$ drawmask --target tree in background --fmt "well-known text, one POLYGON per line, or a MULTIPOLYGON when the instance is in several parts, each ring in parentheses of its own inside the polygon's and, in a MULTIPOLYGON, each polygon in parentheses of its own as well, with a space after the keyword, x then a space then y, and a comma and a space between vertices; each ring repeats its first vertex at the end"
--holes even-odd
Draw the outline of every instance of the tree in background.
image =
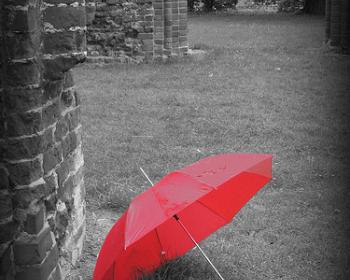
POLYGON ((326 1, 324 0, 305 0, 303 11, 306 13, 313 14, 320 14, 324 15, 325 13, 325 6, 326 1))
POLYGON ((350 53, 350 5, 349 0, 326 0, 326 42, 331 46, 336 47, 347 53, 350 53))

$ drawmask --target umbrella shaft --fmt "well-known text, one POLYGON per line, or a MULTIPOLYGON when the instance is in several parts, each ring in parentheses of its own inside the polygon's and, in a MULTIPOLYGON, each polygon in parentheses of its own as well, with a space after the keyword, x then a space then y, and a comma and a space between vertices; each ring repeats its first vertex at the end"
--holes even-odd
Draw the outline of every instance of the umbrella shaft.
POLYGON ((207 261, 212 267, 221 280, 225 280, 217 269, 205 253, 187 229, 183 223, 182 223, 177 215, 174 215, 174 217, 184 230, 189 237, 199 250, 207 261))

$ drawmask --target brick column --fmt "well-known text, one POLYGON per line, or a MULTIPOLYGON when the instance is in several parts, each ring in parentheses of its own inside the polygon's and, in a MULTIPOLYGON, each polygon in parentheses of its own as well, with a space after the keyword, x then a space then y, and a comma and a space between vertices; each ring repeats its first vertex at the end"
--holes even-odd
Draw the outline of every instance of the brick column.
POLYGON ((164 0, 154 0, 153 2, 154 14, 154 26, 153 33, 154 43, 154 47, 153 58, 157 60, 158 59, 162 59, 163 57, 164 41, 164 35, 165 31, 164 24, 165 17, 164 12, 165 12, 164 7, 164 0))
MULTIPOLYGON (((166 57, 177 57, 186 54, 188 50, 187 33, 187 0, 164 0, 157 2, 156 1, 152 4, 155 6, 155 13, 157 12, 159 14, 155 14, 155 18, 157 17, 161 22, 155 21, 155 32, 160 32, 164 29, 164 34, 154 35, 163 39, 155 41, 155 46, 160 49, 162 48, 162 54, 166 57), (156 10, 156 7, 159 8, 159 10, 156 10), (163 46, 160 45, 163 43, 163 46)), ((155 52, 155 57, 160 54, 160 50, 158 55, 155 52)))
POLYGON ((178 0, 179 2, 179 46, 180 54, 187 54, 188 50, 188 39, 187 35, 188 33, 187 26, 187 21, 188 7, 187 0, 178 0))
POLYGON ((76 261, 81 252, 85 229, 85 212, 83 177, 83 158, 81 148, 80 101, 79 96, 74 89, 73 79, 70 70, 75 64, 81 62, 85 56, 85 9, 83 0, 1 0, 0 5, 1 66, 0 89, 0 259, 0 279, 33 280, 62 279, 76 261))

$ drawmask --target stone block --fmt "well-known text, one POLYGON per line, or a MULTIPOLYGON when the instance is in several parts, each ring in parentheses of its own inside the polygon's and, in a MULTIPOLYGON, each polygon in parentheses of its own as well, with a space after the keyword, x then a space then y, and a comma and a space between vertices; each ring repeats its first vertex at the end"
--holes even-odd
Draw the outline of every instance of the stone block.
POLYGON ((44 12, 44 19, 43 17, 44 22, 50 23, 54 28, 59 29, 68 29, 71 27, 84 27, 86 24, 85 7, 79 6, 77 7, 68 6, 64 7, 48 7, 44 12))
MULTIPOLYGON (((76 2, 80 4, 84 3, 84 0, 45 0, 46 3, 53 4, 71 4, 76 2)), ((88 2, 87 0, 86 2, 88 2)))
POLYGON ((151 33, 138 33, 138 36, 137 37, 142 40, 149 40, 147 39, 153 40, 153 34, 151 33))
POLYGON ((5 35, 4 46, 5 50, 9 59, 17 59, 35 57, 36 51, 40 46, 40 32, 36 32, 16 33, 10 32, 5 35))
POLYGON ((17 265, 30 265, 39 264, 43 261, 46 256, 48 251, 52 248, 54 238, 52 234, 48 225, 44 228, 43 228, 39 234, 35 235, 29 235, 25 233, 21 233, 19 237, 15 240, 13 249, 14 251, 14 260, 17 265))
POLYGON ((13 261, 12 245, 8 245, 4 247, 3 250, 0 250, 0 278, 1 279, 7 280, 8 279, 14 279, 9 275, 14 274, 12 270, 13 270, 13 266, 12 259, 13 261), (1 277, 5 277, 3 278, 1 278, 1 277))
POLYGON ((81 30, 82 31, 67 31, 52 33, 45 33, 43 36, 43 49, 44 53, 49 54, 54 54, 67 53, 77 51, 84 51, 86 47, 85 33, 81 30))
POLYGON ((20 189, 15 190, 15 193, 13 202, 14 206, 20 208, 24 209, 28 208, 30 204, 34 201, 38 201, 38 200, 42 199, 52 193, 54 190, 50 188, 51 186, 47 184, 46 184, 44 180, 39 180, 35 185, 28 187, 20 189))
POLYGON ((42 109, 42 118, 43 124, 44 126, 48 126, 52 124, 57 121, 57 120, 61 115, 61 110, 59 105, 59 101, 55 101, 55 102, 47 106, 42 109))
POLYGON ((4 99, 4 103, 6 108, 8 112, 20 112, 27 111, 27 110, 39 107, 42 105, 42 95, 43 97, 42 89, 37 88, 39 89, 11 89, 6 90, 4 96, 3 94, 4 99))
POLYGON ((43 102, 45 103, 49 100, 56 98, 60 95, 63 89, 63 80, 59 80, 55 81, 46 80, 43 84, 43 102))
POLYGON ((65 71, 63 83, 63 88, 66 89, 74 86, 74 80, 73 75, 71 70, 70 70, 66 72, 65 71))
POLYGON ((9 163, 7 164, 7 168, 10 174, 9 177, 12 186, 27 185, 39 179, 43 174, 41 162, 40 157, 39 159, 38 157, 31 160, 26 161, 22 161, 15 163, 9 163))
POLYGON ((35 4, 37 0, 9 0, 3 0, 3 1, 5 5, 20 6, 25 6, 29 4, 29 3, 33 3, 35 4))
POLYGON ((48 254, 44 260, 41 264, 36 264, 36 265, 20 267, 17 272, 16 276, 16 280, 30 280, 47 279, 50 275, 57 265, 58 259, 58 250, 56 244, 51 251, 48 254))
POLYGON ((62 146, 61 144, 57 144, 51 148, 44 153, 43 158, 43 163, 44 173, 46 174, 51 170, 55 168, 62 160, 62 146))
POLYGON ((143 40, 143 50, 146 51, 152 51, 153 49, 153 40, 143 40))
POLYGON ((48 280, 64 280, 63 277, 61 269, 59 263, 56 268, 50 276, 48 280))
POLYGON ((74 92, 75 106, 79 106, 81 104, 81 100, 80 95, 76 90, 74 92))
POLYGON ((55 192, 58 188, 58 184, 57 177, 55 173, 51 173, 53 174, 44 177, 44 180, 47 186, 46 187, 49 191, 48 190, 47 195, 50 195, 55 192))
POLYGON ((59 188, 63 187, 63 184, 64 182, 67 178, 70 171, 70 161, 68 160, 64 160, 57 168, 56 170, 58 182, 58 186, 59 188))
POLYGON ((42 229, 44 225, 45 219, 45 213, 43 205, 37 207, 35 207, 28 212, 27 215, 26 220, 24 224, 24 231, 30 234, 38 234, 42 229))
POLYGON ((7 134, 9 137, 13 137, 25 135, 31 135, 38 132, 42 130, 41 112, 39 111, 31 111, 29 112, 13 113, 6 117, 7 125, 7 134))
POLYGON ((7 65, 7 72, 5 76, 6 81, 8 85, 9 86, 13 86, 13 87, 39 84, 40 82, 40 67, 38 63, 34 61, 29 61, 24 63, 20 62, 16 63, 11 63, 7 65))
POLYGON ((8 177, 9 175, 7 170, 0 162, 0 190, 7 189, 9 188, 9 181, 8 177))
POLYGON ((68 113, 66 116, 58 120, 57 125, 56 123, 55 137, 56 141, 61 141, 63 137, 65 137, 69 131, 68 118, 68 113))
POLYGON ((30 137, 22 138, 9 138, 5 144, 1 146, 0 154, 2 154, 5 159, 15 160, 26 159, 31 159, 42 153, 43 149, 51 144, 52 140, 52 134, 51 136, 48 129, 44 134, 36 135, 30 137))
POLYGON ((62 145, 63 155, 65 158, 73 152, 74 152, 80 143, 81 139, 80 136, 80 132, 79 134, 75 131, 71 131, 62 141, 62 145))
POLYGON ((86 8, 86 23, 87 25, 91 25, 92 24, 94 19, 95 19, 96 6, 94 5, 87 5, 86 8))
POLYGON ((58 192, 58 199, 66 203, 71 204, 73 200, 73 193, 74 185, 73 176, 70 176, 63 184, 63 185, 59 187, 58 192))
POLYGON ((44 69, 44 79, 51 80, 62 80, 64 77, 64 73, 69 70, 74 66, 79 63, 84 61, 86 57, 84 53, 82 52, 78 52, 73 54, 67 55, 58 56, 54 58, 44 59, 43 62, 45 68, 44 69))
POLYGON ((63 91, 61 95, 61 104, 65 106, 66 107, 71 107, 74 103, 74 90, 70 89, 63 91))
POLYGON ((11 220, 6 222, 0 223, 0 244, 10 241, 12 241, 15 234, 16 234, 18 227, 17 223, 15 221, 11 220))
POLYGON ((68 120, 69 130, 71 131, 75 129, 80 123, 80 107, 76 107, 76 108, 68 113, 68 120))
POLYGON ((57 210, 56 209, 57 197, 58 196, 54 193, 50 195, 44 199, 45 206, 47 211, 49 212, 57 210))
POLYGON ((5 25, 7 29, 7 30, 11 31, 20 32, 32 32, 36 31, 40 29, 40 9, 39 5, 35 5, 37 6, 29 6, 27 10, 18 9, 14 10, 15 9, 8 9, 5 13, 4 11, 5 21, 5 25))
POLYGON ((11 217, 12 213, 13 213, 12 206, 12 198, 10 194, 6 192, 5 193, 1 192, 3 193, 0 193, 0 220, 5 219, 11 217))

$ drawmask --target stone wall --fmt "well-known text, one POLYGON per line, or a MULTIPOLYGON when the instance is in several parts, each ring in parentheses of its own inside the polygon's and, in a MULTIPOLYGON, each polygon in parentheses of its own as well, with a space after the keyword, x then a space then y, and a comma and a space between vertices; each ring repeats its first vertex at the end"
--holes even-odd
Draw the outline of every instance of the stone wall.
POLYGON ((0 168, 0 279, 33 280, 62 279, 76 261, 82 250, 85 227, 85 210, 83 176, 83 158, 81 142, 80 103, 79 94, 75 91, 72 74, 70 69, 85 58, 85 46, 86 21, 84 0, 0 0, 0 168))
POLYGON ((88 0, 90 1, 87 5, 87 17, 88 31, 87 35, 88 49, 88 55, 93 57, 102 56, 112 57, 121 62, 133 62, 138 63, 155 59, 161 59, 186 54, 188 49, 187 34, 187 0, 88 0))

